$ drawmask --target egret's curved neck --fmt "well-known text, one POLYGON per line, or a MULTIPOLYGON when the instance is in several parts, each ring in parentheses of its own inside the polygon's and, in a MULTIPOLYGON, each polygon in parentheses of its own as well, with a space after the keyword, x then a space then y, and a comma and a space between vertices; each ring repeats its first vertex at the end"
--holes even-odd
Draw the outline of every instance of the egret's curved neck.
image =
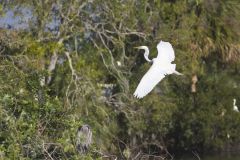
POLYGON ((233 99, 233 106, 237 105, 236 104, 236 99, 233 99))
POLYGON ((144 48, 145 52, 144 55, 145 59, 149 62, 152 62, 152 60, 150 60, 148 56, 149 56, 149 50, 146 46, 146 48, 144 48))

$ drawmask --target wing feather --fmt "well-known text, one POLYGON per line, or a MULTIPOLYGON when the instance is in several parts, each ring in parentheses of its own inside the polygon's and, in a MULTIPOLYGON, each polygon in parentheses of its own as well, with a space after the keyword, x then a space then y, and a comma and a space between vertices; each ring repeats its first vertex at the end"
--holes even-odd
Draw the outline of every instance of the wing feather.
POLYGON ((158 60, 165 63, 172 63, 170 62, 174 61, 175 57, 174 51, 172 45, 168 42, 160 41, 157 46, 158 53, 157 60, 158 60))
POLYGON ((161 69, 157 63, 154 63, 147 73, 144 75, 139 84, 135 92, 134 91, 134 96, 138 98, 142 98, 146 95, 165 77, 165 72, 162 70, 161 69))

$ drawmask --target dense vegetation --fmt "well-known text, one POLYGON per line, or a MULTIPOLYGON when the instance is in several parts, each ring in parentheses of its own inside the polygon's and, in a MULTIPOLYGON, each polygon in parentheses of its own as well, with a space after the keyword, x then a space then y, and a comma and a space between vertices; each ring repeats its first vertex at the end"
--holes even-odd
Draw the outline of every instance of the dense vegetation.
POLYGON ((17 23, 13 25, 1 25, 0 37, 0 159, 78 159, 82 158, 93 159, 106 157, 128 159, 152 156, 161 156, 170 157, 178 151, 201 152, 224 150, 228 149, 240 143, 240 113, 233 111, 233 97, 240 106, 240 4, 239 0, 110 0, 31 0, 18 0, 12 1, 0 0, 0 10, 2 18, 10 12, 14 12, 17 23), (166 78, 155 88, 153 92, 140 101, 131 95, 141 78, 150 66, 144 59, 141 53, 132 47, 146 45, 150 47, 152 58, 157 54, 156 45, 161 40, 170 41, 175 48, 177 69, 185 75, 183 77, 171 75, 166 78), (88 153, 81 156, 76 149, 76 134, 77 128, 84 124, 90 125, 93 132, 93 142, 88 153), (196 92, 191 92, 192 75, 197 75, 196 92))

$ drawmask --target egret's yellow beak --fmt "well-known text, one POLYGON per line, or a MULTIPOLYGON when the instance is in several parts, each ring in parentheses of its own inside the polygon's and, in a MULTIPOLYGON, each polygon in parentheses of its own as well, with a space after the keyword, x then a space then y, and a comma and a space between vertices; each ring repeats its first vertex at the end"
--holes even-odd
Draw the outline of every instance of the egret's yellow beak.
POLYGON ((140 46, 136 47, 133 48, 140 49, 140 46))

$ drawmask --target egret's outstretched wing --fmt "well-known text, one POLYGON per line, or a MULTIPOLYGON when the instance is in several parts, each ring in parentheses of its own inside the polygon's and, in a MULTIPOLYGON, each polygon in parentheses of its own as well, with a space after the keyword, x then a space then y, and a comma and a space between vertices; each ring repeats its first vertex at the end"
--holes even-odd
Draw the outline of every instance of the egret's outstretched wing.
POLYGON ((158 60, 164 63, 172 63, 170 62, 174 61, 175 57, 174 51, 172 45, 168 42, 160 41, 157 46, 158 53, 157 60, 158 60))
POLYGON ((161 69, 158 64, 159 63, 154 63, 147 73, 144 75, 139 84, 135 92, 134 91, 134 96, 138 98, 142 98, 150 92, 165 76, 165 74, 164 70, 161 70, 161 69))

